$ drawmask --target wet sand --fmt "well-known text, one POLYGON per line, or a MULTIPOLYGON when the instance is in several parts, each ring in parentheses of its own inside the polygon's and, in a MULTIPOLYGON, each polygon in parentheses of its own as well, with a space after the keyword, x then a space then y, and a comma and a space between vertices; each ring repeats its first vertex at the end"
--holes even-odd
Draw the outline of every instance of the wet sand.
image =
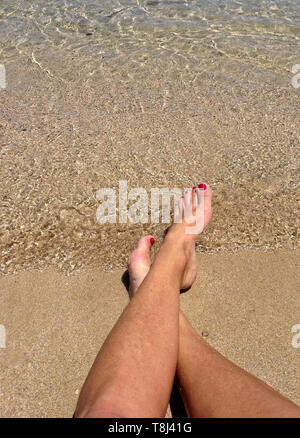
POLYGON ((214 191, 214 217, 209 231, 201 237, 199 250, 208 252, 233 251, 240 249, 293 249, 299 247, 297 199, 299 148, 299 91, 291 87, 289 74, 279 80, 265 74, 262 81, 251 81, 246 73, 237 79, 225 74, 208 72, 196 73, 193 67, 175 58, 171 62, 149 57, 136 63, 129 59, 127 63, 105 58, 93 60, 70 48, 50 51, 34 50, 34 63, 26 47, 7 64, 7 88, 0 93, 1 119, 0 131, 2 135, 0 188, 2 200, 0 208, 0 234, 1 272, 10 274, 27 269, 52 267, 67 272, 100 266, 106 270, 124 268, 127 256, 143 233, 153 233, 158 241, 162 239, 167 224, 138 223, 100 225, 96 219, 96 211, 100 203, 96 198, 97 190, 108 187, 118 192, 119 180, 127 180, 128 190, 138 187, 144 188, 149 193, 155 187, 184 189, 202 181, 208 182, 214 191))
MULTIPOLYGON (((103 272, 98 269, 75 275, 68 275, 49 269, 43 272, 33 271, 2 277, 0 281, 1 304, 0 321, 5 325, 7 333, 7 347, 0 351, 1 371, 1 398, 0 408, 2 417, 72 417, 78 393, 96 354, 106 336, 128 301, 127 293, 120 280, 123 271, 103 272)), ((236 254, 198 254, 199 276, 191 291, 181 296, 181 307, 197 330, 212 345, 227 357, 242 367, 253 373, 300 405, 300 385, 299 350, 292 347, 292 326, 300 322, 299 282, 300 278, 300 252, 291 250, 261 251, 241 251, 236 254)))

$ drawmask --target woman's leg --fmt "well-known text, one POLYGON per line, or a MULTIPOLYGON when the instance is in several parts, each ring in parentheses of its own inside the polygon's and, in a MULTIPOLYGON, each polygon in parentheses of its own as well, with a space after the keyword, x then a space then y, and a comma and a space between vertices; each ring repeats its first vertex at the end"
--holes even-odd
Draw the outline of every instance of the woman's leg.
MULTIPOLYGON (((184 220, 182 224, 174 224, 162 245, 149 272, 112 330, 102 347, 85 382, 78 401, 75 417, 161 417, 165 415, 174 379, 178 354, 179 306, 179 291, 190 274, 194 267, 195 235, 186 235, 185 231, 187 226, 193 226, 193 222, 187 225, 184 220)), ((187 192, 181 203, 182 209, 186 206, 192 206, 192 214, 196 215, 200 210, 196 202, 196 189, 191 192, 187 192)), ((150 235, 139 244, 150 247, 150 235)), ((211 191, 207 189, 206 194, 207 205, 206 212, 211 198, 211 191)))
POLYGON ((190 324, 182 312, 180 312, 179 323, 179 351, 177 369, 177 380, 188 412, 191 417, 252 417, 256 418, 265 417, 300 417, 300 408, 264 383, 232 363, 207 344, 190 324))
MULTIPOLYGON (((186 262, 183 252, 176 242, 169 242, 164 243, 149 273, 143 283, 122 314, 103 345, 94 363, 81 392, 76 411, 76 416, 97 417, 160 417, 165 415, 174 378, 178 352, 178 329, 179 293, 181 278, 186 262)), ((143 245, 150 245, 150 237, 143 241, 143 245)))
MULTIPOLYGON (((181 386, 181 393, 190 416, 195 417, 289 417, 300 417, 300 408, 288 400, 256 378, 241 369, 226 359, 206 343, 203 339, 192 327, 181 311, 179 317, 179 352, 177 368, 177 381, 181 386)), ((136 250, 131 254, 129 267, 130 275, 130 291, 134 294, 150 269, 151 262, 148 248, 139 244, 136 250)))

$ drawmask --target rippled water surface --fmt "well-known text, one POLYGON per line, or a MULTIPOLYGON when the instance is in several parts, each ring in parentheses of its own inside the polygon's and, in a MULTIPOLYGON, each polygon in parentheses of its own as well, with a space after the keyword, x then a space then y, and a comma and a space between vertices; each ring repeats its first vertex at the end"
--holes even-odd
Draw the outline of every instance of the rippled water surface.
POLYGON ((22 54, 32 55, 36 52, 57 52, 72 51, 83 58, 87 62, 98 61, 102 58, 118 60, 119 63, 131 64, 142 61, 139 58, 145 54, 172 62, 182 61, 186 68, 194 72, 211 71, 217 73, 231 67, 231 75, 236 74, 236 69, 244 71, 248 68, 250 73, 268 71, 272 77, 275 72, 284 74, 290 70, 290 64, 298 60, 299 54, 300 20, 300 4, 297 0, 258 1, 254 0, 238 1, 209 1, 205 0, 185 1, 109 1, 60 1, 18 1, 11 0, 0 2, 2 60, 11 59, 22 54))
POLYGON ((0 180, 1 202, 1 267, 4 274, 26 268, 53 265, 68 271, 98 265, 105 269, 124 266, 127 255, 142 232, 151 232, 162 238, 165 225, 137 224, 100 225, 96 220, 96 191, 102 187, 118 188, 119 179, 128 179, 128 188, 143 187, 148 191, 153 187, 187 187, 206 179, 215 191, 214 219, 207 233, 200 240, 199 251, 236 250, 240 248, 293 248, 298 245, 297 185, 299 181, 299 90, 291 85, 292 67, 300 63, 300 2, 295 0, 239 1, 157 1, 68 1, 18 1, 0 1, 0 63, 6 68, 6 89, 0 89, 1 176, 0 180))

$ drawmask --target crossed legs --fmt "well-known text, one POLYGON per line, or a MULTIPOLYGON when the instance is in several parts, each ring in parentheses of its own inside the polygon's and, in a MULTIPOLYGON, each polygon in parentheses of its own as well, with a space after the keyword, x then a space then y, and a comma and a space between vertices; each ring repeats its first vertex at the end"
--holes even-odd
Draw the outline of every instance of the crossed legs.
MULTIPOLYGON (((195 234, 185 234, 186 227, 195 225, 190 219, 179 224, 173 224, 151 266, 150 249, 154 239, 150 235, 141 238, 136 249, 131 255, 129 263, 130 283, 129 291, 132 298, 101 348, 81 391, 75 413, 76 417, 164 417, 166 412, 174 380, 176 376, 189 416, 197 417, 300 417, 300 408, 257 379, 233 364, 222 356, 206 343, 191 326, 179 308, 179 290, 190 286, 195 280, 197 273, 197 267, 195 255, 195 234)), ((199 189, 195 188, 181 199, 179 209, 181 215, 187 205, 191 205, 191 213, 193 217, 200 213, 200 204, 204 201, 204 227, 208 224, 211 217, 211 190, 207 187, 204 194, 204 198, 199 196, 199 189)))
POLYGON ((191 417, 216 418, 245 417, 260 418, 265 417, 269 418, 290 417, 300 417, 300 408, 267 385, 260 380, 243 370, 225 358, 213 348, 196 332, 182 312, 180 312, 179 335, 179 351, 177 369, 177 379, 181 389, 182 397, 185 403, 187 411, 191 417))

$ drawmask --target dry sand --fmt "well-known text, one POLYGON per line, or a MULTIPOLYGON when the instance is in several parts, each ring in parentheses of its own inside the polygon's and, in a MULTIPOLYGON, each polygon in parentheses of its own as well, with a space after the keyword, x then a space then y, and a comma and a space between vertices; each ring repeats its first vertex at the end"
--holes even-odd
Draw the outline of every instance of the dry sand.
MULTIPOLYGON (((72 416, 79 390, 99 348, 128 301, 127 293, 120 280, 122 271, 106 272, 95 270, 68 276, 50 269, 43 272, 33 271, 0 278, 1 307, 0 322, 5 326, 7 333, 6 349, 1 350, 1 417, 68 417, 72 416)), ((300 404, 300 375, 299 358, 300 350, 292 347, 292 326, 300 322, 299 278, 300 252, 291 250, 277 250, 273 252, 253 251, 242 251, 232 254, 198 254, 199 276, 191 291, 181 296, 181 307, 193 324, 208 342, 233 361, 262 379, 296 402, 300 404)))

